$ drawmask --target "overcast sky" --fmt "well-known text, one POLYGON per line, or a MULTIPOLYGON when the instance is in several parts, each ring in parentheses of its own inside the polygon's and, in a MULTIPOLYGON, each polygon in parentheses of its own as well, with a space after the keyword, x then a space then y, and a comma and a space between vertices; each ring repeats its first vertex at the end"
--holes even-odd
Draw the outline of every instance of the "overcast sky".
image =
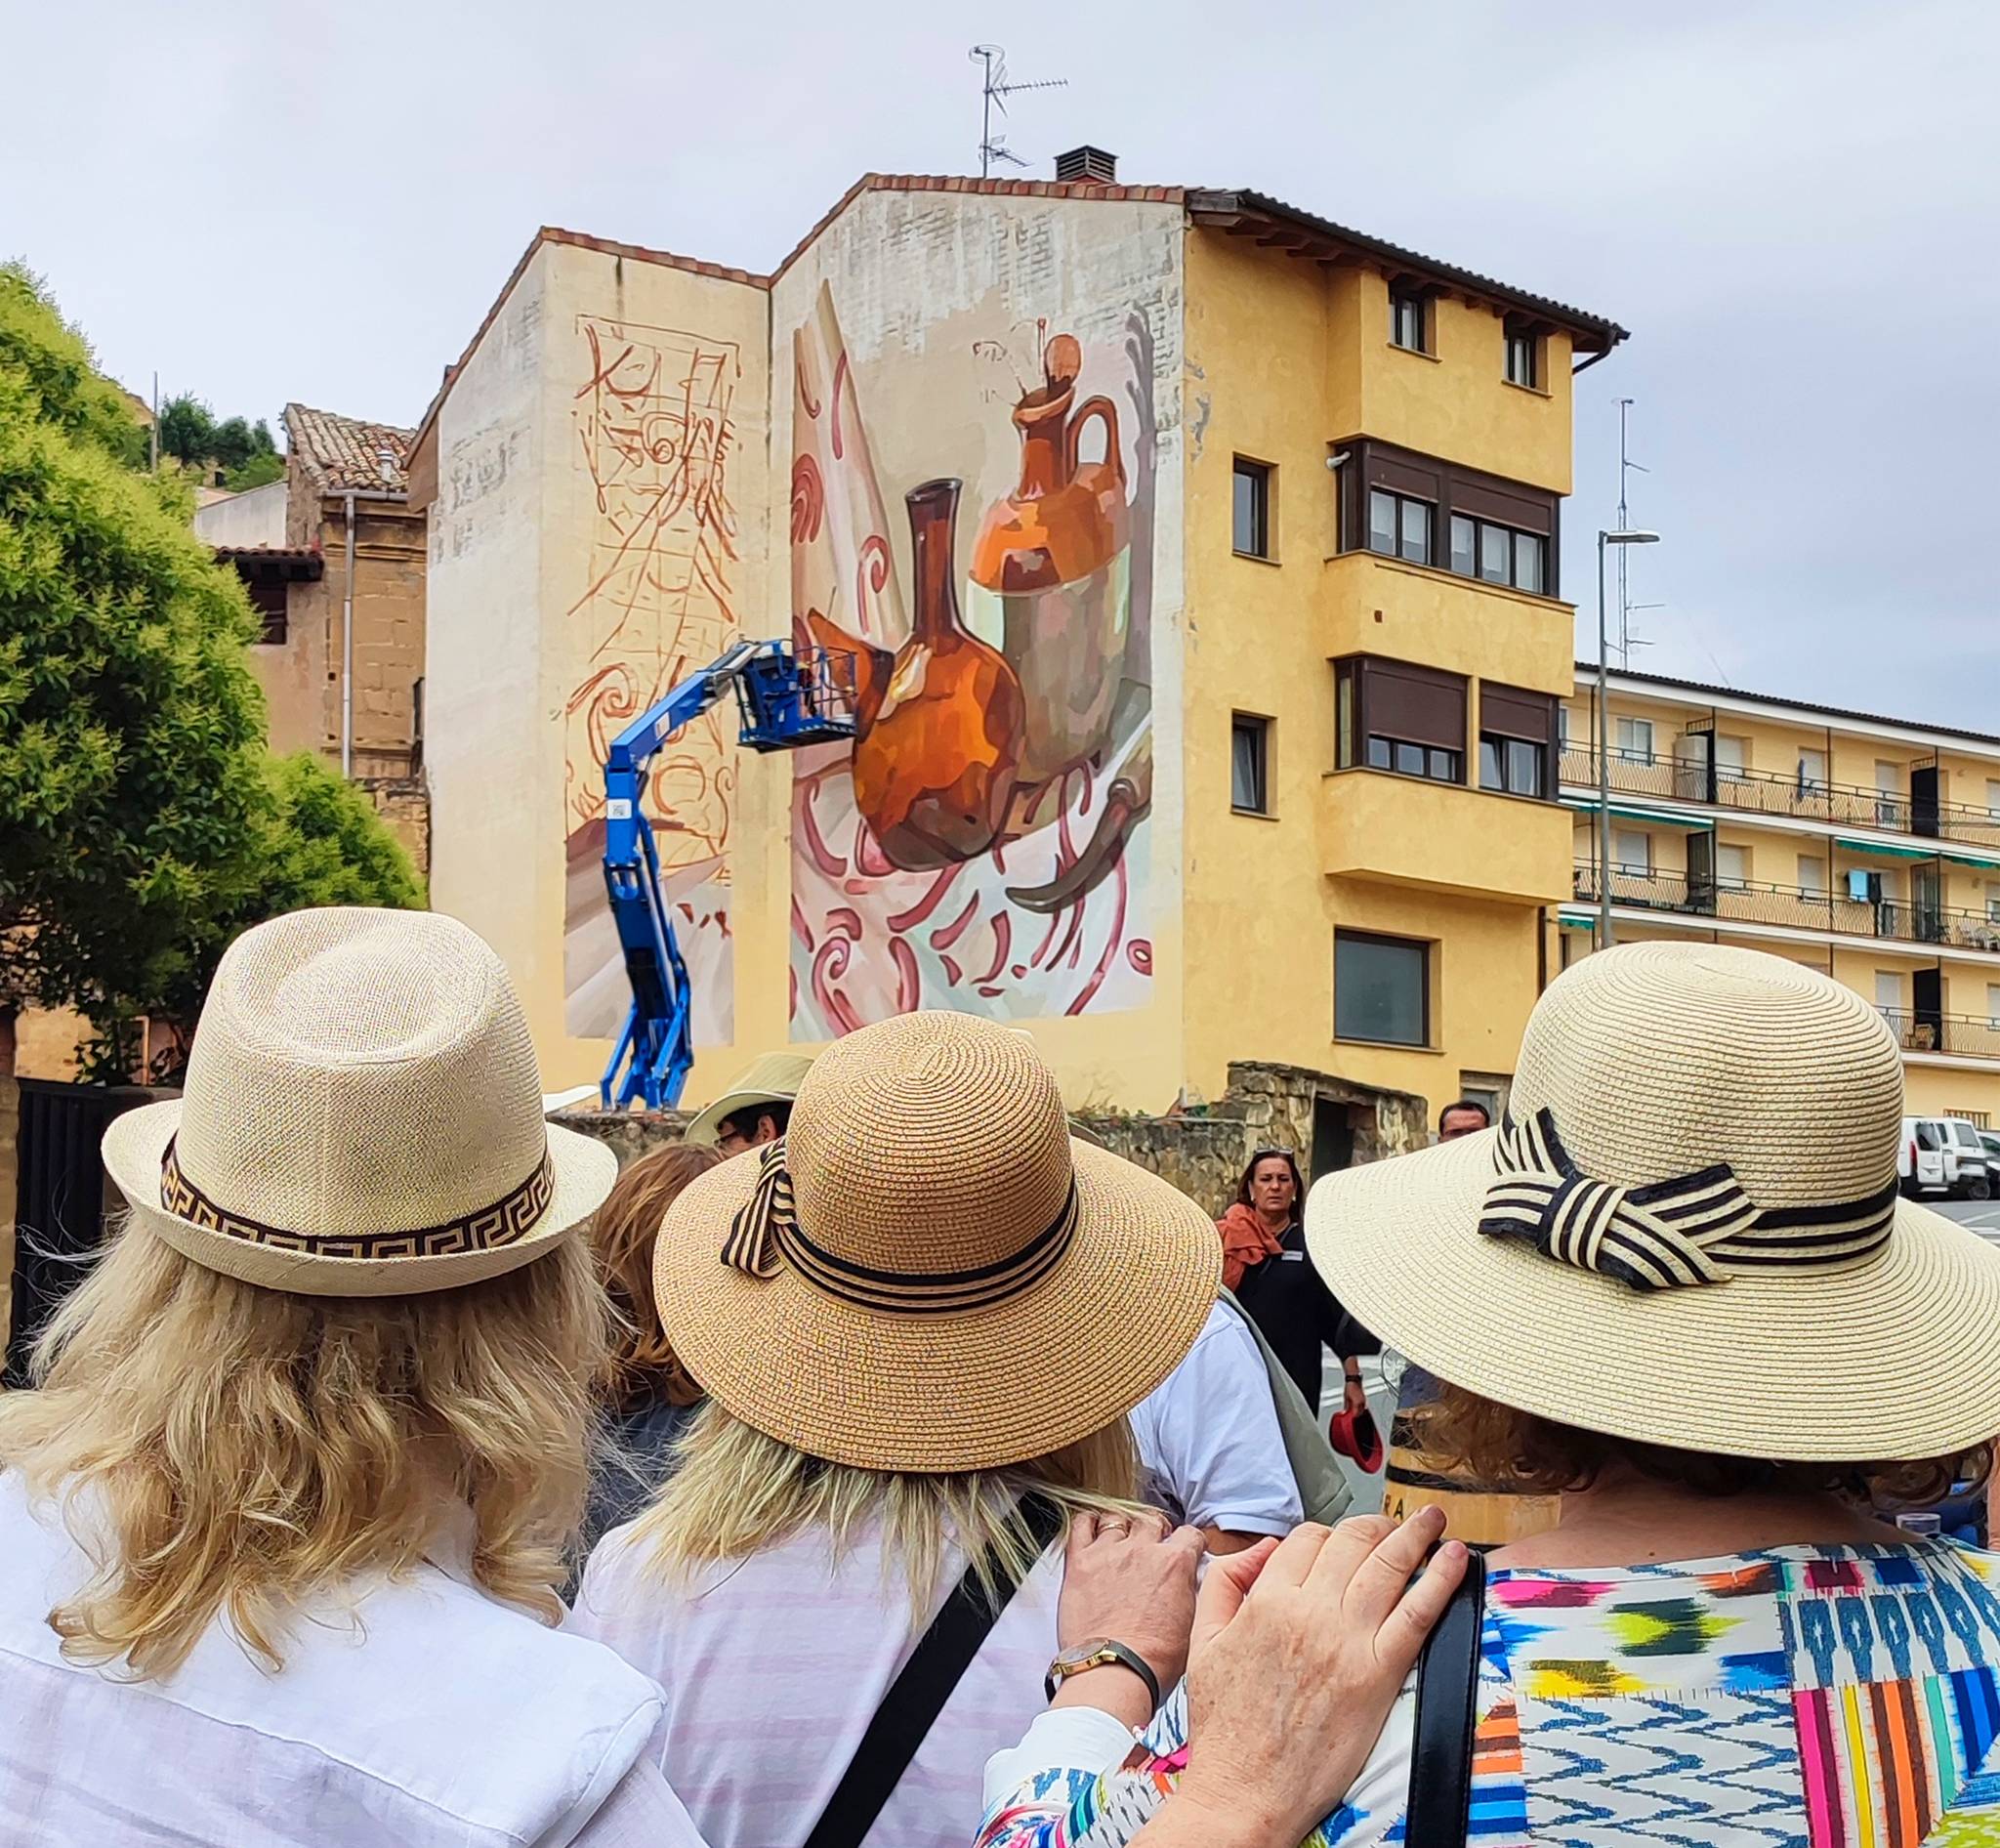
POLYGON ((973 42, 1004 43, 1016 78, 1066 77, 1067 89, 1015 99, 1011 143, 1045 177, 1054 152, 1087 139, 1116 151, 1129 182, 1245 187, 1622 321, 1634 340, 1580 380, 1565 580, 1594 651, 1591 534, 1615 512, 1617 399, 1632 398, 1633 520, 1665 535, 1634 563, 1640 668, 2000 732, 1994 454, 2000 418, 2000 5, 1994 0, 1375 4, 1171 0, 1036 8, 861 0, 843 6, 515 1, 326 5, 0 0, 0 253, 25 257, 123 381, 272 420, 287 399, 413 424, 539 223, 768 270, 862 171, 974 171, 979 120, 973 42))

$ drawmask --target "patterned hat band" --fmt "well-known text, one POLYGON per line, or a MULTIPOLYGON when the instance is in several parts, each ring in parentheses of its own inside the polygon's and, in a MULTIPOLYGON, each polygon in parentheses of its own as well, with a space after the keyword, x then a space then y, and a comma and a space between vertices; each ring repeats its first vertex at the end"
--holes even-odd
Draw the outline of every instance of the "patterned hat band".
POLYGON ((725 1264, 764 1281, 775 1277, 787 1262, 802 1279, 828 1295, 865 1308, 909 1315, 957 1313, 1002 1303, 1028 1290, 1061 1261, 1072 1241, 1079 1216, 1079 1198, 1072 1173, 1062 1208, 1053 1222, 1014 1252, 987 1265, 960 1271, 921 1273, 870 1268, 832 1252, 815 1242, 801 1227, 782 1137, 765 1147, 756 1185, 749 1199, 733 1216, 720 1255, 725 1264))
POLYGON ((1886 1243, 1894 1227, 1897 1190, 1896 1178, 1865 1199, 1808 1207, 1761 1211, 1747 1197, 1727 1163, 1674 1178, 1629 1188, 1584 1175, 1560 1140, 1552 1113, 1545 1107, 1523 1121, 1507 1114, 1495 1143, 1495 1173, 1478 1228, 1485 1235, 1525 1239, 1548 1257, 1648 1290, 1727 1281, 1731 1273, 1782 1265, 1820 1269, 1846 1265, 1872 1254, 1886 1243))
POLYGON ((494 1249, 515 1243, 535 1228, 551 1203, 555 1181, 553 1165, 546 1149, 535 1168, 523 1181, 492 1204, 450 1221, 422 1229, 364 1233, 312 1234, 277 1228, 222 1208, 185 1174, 179 1163, 176 1137, 168 1142, 161 1160, 160 1201, 164 1210, 176 1218, 253 1243, 328 1257, 376 1259, 440 1255, 494 1249))

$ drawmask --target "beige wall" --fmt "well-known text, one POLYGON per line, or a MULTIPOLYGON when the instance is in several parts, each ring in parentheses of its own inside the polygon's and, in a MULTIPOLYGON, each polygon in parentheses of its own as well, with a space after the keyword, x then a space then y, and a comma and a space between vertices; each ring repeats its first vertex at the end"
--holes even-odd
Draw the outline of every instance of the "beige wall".
POLYGON ((278 547, 285 543, 288 483, 282 479, 250 490, 224 495, 197 508, 192 523, 195 533, 215 547, 278 547))
MULTIPOLYGON (((478 928, 505 957, 523 992, 551 1089, 596 1078, 629 997, 601 894, 602 750, 611 735, 737 632, 766 633, 765 298, 760 290, 642 260, 550 242, 541 245, 438 413, 438 495, 430 510, 426 757, 433 803, 433 903, 478 928)), ((755 761, 734 749, 732 708, 706 721, 655 778, 654 804, 688 819, 697 806, 713 852, 684 853, 691 832, 661 830, 671 896, 698 914, 682 920, 684 949, 709 992, 729 964, 736 778, 755 761)), ((782 827, 783 793, 758 819, 782 827)))

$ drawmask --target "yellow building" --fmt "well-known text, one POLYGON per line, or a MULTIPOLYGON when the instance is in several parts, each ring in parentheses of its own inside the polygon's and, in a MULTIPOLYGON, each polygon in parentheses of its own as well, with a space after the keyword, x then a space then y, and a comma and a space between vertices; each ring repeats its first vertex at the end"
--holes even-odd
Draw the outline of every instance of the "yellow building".
POLYGON ((1571 375, 1624 337, 1616 325, 1252 194, 1116 185, 1107 155, 1081 148, 1046 182, 869 176, 768 276, 558 231, 538 234, 424 421, 410 458, 412 504, 429 509, 426 758, 433 798, 432 898, 492 940, 521 982, 552 1086, 597 1077, 628 997, 602 888, 604 747, 620 727, 735 636, 791 635, 856 662, 863 723, 855 743, 760 759, 737 749, 728 708, 695 725, 658 761, 647 797, 696 1003, 696 1102, 761 1050, 812 1045, 903 1008, 944 1005, 1021 1025, 1043 1044, 1073 1105, 1150 1111, 1220 1094, 1231 1060, 1269 1060, 1445 1103, 1470 1087, 1501 1095, 1570 888, 1570 819, 1556 800, 1558 709, 1571 689, 1572 609, 1562 597, 1560 504, 1570 488, 1571 375))
MULTIPOLYGON (((1807 961, 1875 1001, 1902 1040, 1911 1112, 1968 1116, 1982 1127, 2000 1122, 2000 737, 1635 673, 1613 672, 1607 686, 1612 941, 1693 939, 1737 944, 1807 961)), ((1595 667, 1578 664, 1576 695, 1565 709, 1562 799, 1575 811, 1573 899, 1562 908, 1561 961, 1590 950, 1600 899, 1595 667)))

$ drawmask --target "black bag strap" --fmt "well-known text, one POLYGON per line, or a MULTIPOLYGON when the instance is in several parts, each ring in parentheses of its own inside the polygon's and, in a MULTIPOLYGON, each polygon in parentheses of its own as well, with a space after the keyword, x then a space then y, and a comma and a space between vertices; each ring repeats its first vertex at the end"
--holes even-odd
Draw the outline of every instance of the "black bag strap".
MULTIPOLYGON (((803 1848, 859 1848, 954 1689, 1019 1586, 1019 1580, 1002 1574, 990 1600, 971 1564, 882 1700, 843 1776, 803 1848)), ((1021 1508, 1038 1559, 1064 1529, 1066 1516, 1060 1505, 1034 1493, 1023 1497, 1021 1508)))
POLYGON ((1406 1848, 1465 1848, 1469 1819, 1476 1701, 1483 1615, 1485 1566, 1481 1553, 1471 1551, 1465 1576, 1425 1645, 1419 1659, 1405 1839, 1406 1848))

